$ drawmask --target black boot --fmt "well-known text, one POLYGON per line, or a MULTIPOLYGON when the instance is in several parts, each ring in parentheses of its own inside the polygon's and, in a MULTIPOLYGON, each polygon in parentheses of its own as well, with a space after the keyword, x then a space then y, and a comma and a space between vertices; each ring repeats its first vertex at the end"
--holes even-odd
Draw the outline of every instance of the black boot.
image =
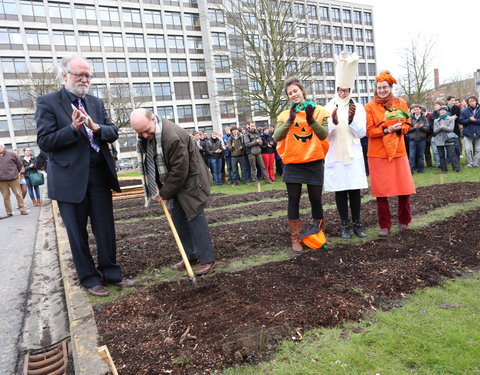
POLYGON ((349 239, 351 238, 350 227, 350 222, 347 218, 347 220, 342 220, 341 227, 341 238, 345 239, 349 239))
POLYGON ((353 231, 357 236, 361 238, 365 238, 368 237, 366 233, 363 232, 362 227, 360 223, 360 221, 353 221, 353 231))

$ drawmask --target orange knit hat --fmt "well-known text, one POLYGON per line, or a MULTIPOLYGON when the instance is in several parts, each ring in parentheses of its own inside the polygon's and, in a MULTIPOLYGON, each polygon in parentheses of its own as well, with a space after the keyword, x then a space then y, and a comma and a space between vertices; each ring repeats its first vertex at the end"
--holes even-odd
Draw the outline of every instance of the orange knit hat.
POLYGON ((392 85, 397 83, 397 81, 388 71, 384 71, 379 74, 379 75, 375 77, 376 81, 377 82, 381 82, 386 81, 391 87, 392 85))

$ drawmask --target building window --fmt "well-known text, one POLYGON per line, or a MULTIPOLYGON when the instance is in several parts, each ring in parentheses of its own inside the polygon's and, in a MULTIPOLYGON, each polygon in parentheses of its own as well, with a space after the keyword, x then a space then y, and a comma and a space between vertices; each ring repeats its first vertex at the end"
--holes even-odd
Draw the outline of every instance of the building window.
POLYGON ((305 15, 305 8, 304 4, 300 3, 294 3, 294 15, 298 17, 302 17, 302 19, 305 15))
POLYGON ((322 80, 315 80, 314 83, 314 89, 315 93, 319 94, 323 94, 324 90, 325 90, 324 81, 322 80))
POLYGON ((367 54, 367 58, 369 59, 373 59, 375 58, 374 47, 370 46, 367 46, 366 48, 367 54))
POLYGON ((327 80, 326 83, 326 89, 328 94, 331 94, 335 92, 335 81, 333 80, 327 80))
POLYGON ((360 93, 364 93, 368 92, 367 85, 367 80, 360 80, 358 81, 359 85, 359 91, 360 93))
POLYGON ((351 23, 352 21, 351 15, 351 11, 347 9, 343 9, 342 11, 343 15, 343 22, 347 23, 351 23))
POLYGON ((319 43, 311 43, 312 44, 309 44, 310 53, 313 57, 314 56, 320 57, 321 55, 321 44, 319 43))
POLYGON ((70 4, 66 3, 60 3, 48 2, 48 6, 51 23, 58 23, 62 24, 67 23, 73 23, 72 14, 70 4))
POLYGON ((223 26, 225 25, 225 21, 223 11, 220 9, 209 9, 209 19, 212 27, 213 26, 223 26))
POLYGON ((367 12, 364 12, 364 21, 366 25, 372 25, 372 18, 371 13, 367 12))
POLYGON ((193 122, 193 117, 192 106, 190 105, 178 105, 177 108, 178 120, 180 123, 189 122, 193 122))
POLYGON ((26 66, 26 62, 25 58, 10 58, 2 57, 1 62, 3 73, 5 79, 12 78, 25 78, 28 76, 26 66))
POLYGON ((341 21, 340 14, 340 9, 336 8, 332 8, 332 21, 335 22, 339 22, 341 21))
POLYGON ((146 10, 143 12, 145 23, 147 28, 162 28, 162 18, 161 13, 160 11, 150 10, 146 10))
POLYGON ((335 44, 334 46, 335 54, 338 55, 343 51, 343 45, 339 44, 335 44))
POLYGON ((173 106, 166 106, 162 107, 158 107, 157 110, 157 114, 159 118, 167 119, 173 121, 174 121, 174 113, 173 106))
POLYGON ((28 95, 26 91, 23 87, 15 86, 7 87, 6 88, 8 101, 11 108, 29 107, 33 104, 31 99, 28 95))
POLYGON ((374 90, 374 88, 376 84, 376 80, 374 78, 373 80, 369 80, 369 82, 370 90, 374 90))
POLYGON ((99 35, 98 33, 90 32, 79 32, 79 37, 81 50, 84 51, 89 51, 96 52, 101 51, 99 35))
POLYGON ((229 60, 228 56, 222 55, 217 55, 214 57, 215 67, 215 72, 218 73, 226 73, 230 72, 230 67, 229 60))
POLYGON ((130 59, 130 69, 132 77, 140 77, 138 76, 148 77, 148 73, 147 60, 145 59, 130 59))
POLYGON ((221 118, 232 118, 236 117, 234 102, 230 101, 228 102, 222 101, 218 104, 220 104, 220 108, 221 118))
POLYGON ((212 45, 213 49, 216 49, 227 50, 227 43, 226 34, 224 33, 217 32, 213 32, 211 33, 212 41, 212 45))
POLYGON ((184 16, 185 25, 187 30, 201 30, 200 23, 199 15, 197 14, 195 14, 185 13, 184 16))
POLYGON ((140 10, 139 9, 135 9, 123 8, 122 13, 125 27, 137 27, 141 28, 142 26, 140 14, 140 10))
POLYGON ((187 68, 187 63, 185 59, 172 59, 171 62, 172 72, 173 76, 186 76, 188 75, 187 68))
POLYGON ((357 28, 355 30, 355 40, 358 41, 363 41, 363 31, 364 30, 357 28))
POLYGON ((361 11, 355 11, 353 12, 354 18, 354 23, 357 24, 362 24, 362 16, 361 11))
POLYGON ((316 19, 317 17, 317 9, 316 5, 309 5, 311 4, 307 5, 307 13, 309 18, 312 19, 316 19))
POLYGON ((191 75, 194 76, 206 76, 205 61, 203 60, 192 60, 190 61, 190 65, 191 75))
POLYGON ((203 49, 203 44, 202 39, 201 37, 193 36, 188 36, 187 39, 188 48, 190 53, 192 53, 203 54, 204 50, 203 49))
POLYGON ((324 69, 325 75, 334 75, 334 66, 333 62, 325 62, 324 65, 324 69))
POLYGON ((161 82, 163 83, 155 83, 154 86, 155 96, 157 100, 163 101, 172 100, 171 88, 170 83, 166 82, 161 82))
POLYGON ((352 53, 354 52, 354 45, 346 45, 346 51, 352 53))
POLYGON ((185 7, 198 8, 198 0, 184 0, 183 3, 183 4, 185 7))
POLYGON ((169 73, 168 67, 167 60, 165 59, 151 59, 152 75, 155 76, 168 76, 168 71, 169 73))
POLYGON ((171 35, 168 36, 168 41, 169 51, 172 53, 183 53, 185 52, 183 36, 171 35))
POLYGON ((86 5, 75 5, 75 14, 77 21, 77 23, 82 24, 98 25, 97 24, 97 16, 96 11, 94 6, 86 5))
POLYGON ((208 86, 207 82, 193 82, 193 86, 194 96, 195 99, 208 99, 209 97, 208 90, 208 86))
MULTIPOLYGON (((14 131, 16 136, 32 135, 36 135, 36 129, 34 115, 12 115, 12 122, 14 131)), ((28 147, 28 143, 21 144, 17 142, 17 147, 22 150, 22 145, 24 147, 28 147)))
POLYGON ((208 104, 197 104, 196 107, 197 121, 209 121, 211 120, 210 105, 208 104))
POLYGON ((143 34, 126 34, 126 40, 129 53, 130 52, 145 52, 145 49, 144 38, 143 34))
POLYGON ((373 30, 365 30, 365 37, 367 42, 373 42, 373 30))
POLYGON ((182 28, 182 24, 180 14, 179 12, 165 12, 165 17, 164 15, 165 23, 165 24, 168 29, 172 29, 181 30, 182 28))
POLYGON ((127 69, 125 59, 107 59, 107 67, 109 72, 109 76, 112 77, 127 77, 127 69))
POLYGON ((356 50, 357 54, 360 58, 364 58, 364 47, 362 46, 356 46, 356 50))
POLYGON ((324 44, 323 47, 323 56, 326 57, 333 57, 333 53, 332 44, 324 44))
POLYGON ((50 50, 51 46, 47 30, 41 30, 25 29, 25 35, 27 42, 27 47, 31 50, 50 50))
POLYGON ((31 22, 46 22, 46 17, 43 2, 41 1, 21 1, 20 4, 22 17, 24 21, 31 22))
POLYGON ((322 25, 321 28, 321 34, 322 38, 325 38, 330 39, 331 37, 331 29, 329 25, 322 25))
POLYGON ((123 52, 124 48, 123 49, 123 44, 122 35, 118 33, 103 33, 103 41, 105 49, 108 52, 123 52))
POLYGON ((120 26, 120 20, 119 13, 117 8, 104 7, 100 7, 99 9, 101 24, 107 26, 120 26))
POLYGON ((333 39, 336 40, 342 40, 342 28, 339 26, 333 26, 333 39))
POLYGON ((320 7, 320 16, 322 21, 329 21, 329 8, 327 7, 320 7))
POLYGON ((162 35, 148 35, 148 47, 150 52, 165 52, 165 43, 164 36, 162 35))
POLYGON ((15 0, 3 0, 1 1, 0 2, 0 19, 18 20, 17 15, 18 13, 15 0))
POLYGON ((323 73, 323 68, 322 63, 317 61, 318 62, 314 62, 312 68, 313 72, 317 75, 322 75, 323 73))
POLYGON ((229 78, 217 78, 217 87, 218 95, 224 96, 233 94, 232 80, 229 78))
POLYGON ((319 29, 318 25, 314 24, 315 25, 309 25, 309 32, 312 37, 319 37, 319 29))
POLYGON ((30 61, 30 65, 31 73, 35 75, 44 75, 46 71, 47 72, 53 72, 54 70, 53 58, 31 58, 30 61))
POLYGON ((135 101, 139 101, 143 102, 148 101, 148 102, 152 100, 152 95, 150 85, 149 83, 134 83, 133 85, 132 83, 133 93, 133 97, 135 101))
POLYGON ((364 63, 359 63, 358 66, 358 75, 361 76, 365 76, 367 75, 366 68, 366 64, 364 63))
POLYGON ((344 34, 345 40, 349 41, 353 41, 353 32, 352 28, 345 27, 344 30, 344 34))
POLYGON ((105 71, 103 61, 102 59, 90 59, 90 62, 92 66, 93 73, 95 77, 105 77, 105 71))
POLYGON ((75 36, 73 31, 59 30, 53 32, 53 43, 57 51, 77 51, 77 44, 75 36))
POLYGON ((376 64, 374 63, 368 63, 368 68, 369 76, 375 76, 376 74, 376 64))
POLYGON ((190 89, 189 84, 188 82, 175 82, 174 84, 175 96, 177 100, 186 100, 191 99, 190 89))

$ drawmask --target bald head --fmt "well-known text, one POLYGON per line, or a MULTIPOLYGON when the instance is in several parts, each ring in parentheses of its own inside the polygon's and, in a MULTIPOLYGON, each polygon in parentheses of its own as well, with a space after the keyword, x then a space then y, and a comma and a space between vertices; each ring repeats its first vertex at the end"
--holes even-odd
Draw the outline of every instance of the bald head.
POLYGON ((151 112, 147 110, 142 108, 138 108, 133 111, 130 115, 130 123, 133 130, 141 137, 149 140, 154 138, 156 129, 156 118, 151 112))

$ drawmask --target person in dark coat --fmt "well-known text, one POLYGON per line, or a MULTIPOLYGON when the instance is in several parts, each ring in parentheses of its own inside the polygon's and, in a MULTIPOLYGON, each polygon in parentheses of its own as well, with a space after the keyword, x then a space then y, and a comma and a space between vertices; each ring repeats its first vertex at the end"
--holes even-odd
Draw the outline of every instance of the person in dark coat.
POLYGON ((480 106, 478 102, 478 98, 475 96, 469 96, 467 99, 467 105, 463 109, 460 116, 460 122, 463 126, 463 137, 465 148, 466 159, 467 163, 466 167, 468 168, 480 166, 480 106))
POLYGON ((114 163, 108 144, 118 139, 118 129, 109 118, 102 100, 88 93, 92 75, 92 69, 88 61, 79 56, 70 56, 62 59, 60 66, 64 87, 58 91, 38 97, 35 116, 37 127, 37 142, 41 150, 48 154, 48 197, 58 202, 59 210, 67 231, 74 262, 81 285, 94 296, 106 296, 110 293, 102 284, 112 283, 124 287, 132 286, 134 281, 123 279, 121 268, 116 261, 116 244, 111 190, 120 191, 114 163), (89 248, 87 228, 88 218, 96 241, 98 266, 96 266, 89 248))
MULTIPOLYGON (((200 262, 200 267, 195 271, 195 275, 202 275, 210 272, 214 269, 215 257, 204 210, 210 191, 211 175, 201 156, 200 151, 195 142, 184 129, 168 120, 164 119, 160 122, 152 113, 145 109, 135 109, 130 116, 131 127, 138 133, 137 154, 144 184, 145 197, 147 206, 152 199, 159 203, 164 199, 172 209, 172 218, 188 258, 192 262, 200 262), (149 173, 149 152, 151 152, 153 173, 149 173)), ((172 267, 177 270, 185 269, 185 262, 181 261, 172 267)))
POLYGON ((410 168, 412 173, 416 170, 420 173, 424 173, 424 158, 427 134, 429 131, 429 126, 427 118, 421 113, 421 106, 417 104, 413 104, 410 108, 411 114, 411 122, 412 128, 408 131, 409 139, 409 160, 410 168))

